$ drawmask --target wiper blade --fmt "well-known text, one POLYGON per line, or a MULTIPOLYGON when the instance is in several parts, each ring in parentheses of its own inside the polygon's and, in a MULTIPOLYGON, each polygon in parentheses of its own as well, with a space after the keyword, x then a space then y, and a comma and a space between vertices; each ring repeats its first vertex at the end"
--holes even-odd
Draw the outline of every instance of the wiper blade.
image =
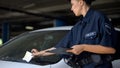
POLYGON ((19 62, 25 62, 25 61, 21 59, 17 59, 12 57, 7 57, 9 56, 5 57, 1 57, 0 60, 8 61, 19 62))

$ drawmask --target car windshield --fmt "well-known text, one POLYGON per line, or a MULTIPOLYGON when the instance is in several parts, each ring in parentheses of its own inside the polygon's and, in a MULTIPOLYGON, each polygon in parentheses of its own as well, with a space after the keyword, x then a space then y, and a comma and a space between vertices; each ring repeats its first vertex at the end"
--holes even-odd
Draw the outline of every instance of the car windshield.
MULTIPOLYGON (((25 33, 21 35, 20 35, 13 39, 9 41, 4 46, 0 48, 0 60, 13 61, 18 61, 22 62, 22 58, 23 58, 26 52, 27 51, 31 51, 31 49, 35 48, 39 50, 43 50, 54 46, 63 38, 68 31, 69 30, 55 30, 51 31, 40 31, 25 33)), ((30 63, 41 64, 43 65, 55 63, 59 61, 60 59, 61 58, 57 55, 52 55, 54 56, 41 57, 33 59, 30 63)))

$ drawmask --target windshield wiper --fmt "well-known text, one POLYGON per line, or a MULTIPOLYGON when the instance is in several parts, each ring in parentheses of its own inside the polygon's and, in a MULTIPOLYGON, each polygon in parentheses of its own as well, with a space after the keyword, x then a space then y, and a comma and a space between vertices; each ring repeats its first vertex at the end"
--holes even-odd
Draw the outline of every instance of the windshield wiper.
POLYGON ((17 59, 12 57, 5 56, 7 57, 0 57, 0 60, 8 61, 19 62, 25 62, 25 61, 21 59, 17 59))

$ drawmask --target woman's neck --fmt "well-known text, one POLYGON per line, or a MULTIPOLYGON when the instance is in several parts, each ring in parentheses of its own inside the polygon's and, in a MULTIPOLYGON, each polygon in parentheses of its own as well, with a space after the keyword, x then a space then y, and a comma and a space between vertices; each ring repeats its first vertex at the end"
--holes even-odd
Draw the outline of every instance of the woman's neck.
POLYGON ((89 6, 84 6, 83 9, 82 13, 83 17, 85 17, 87 13, 90 8, 89 6))

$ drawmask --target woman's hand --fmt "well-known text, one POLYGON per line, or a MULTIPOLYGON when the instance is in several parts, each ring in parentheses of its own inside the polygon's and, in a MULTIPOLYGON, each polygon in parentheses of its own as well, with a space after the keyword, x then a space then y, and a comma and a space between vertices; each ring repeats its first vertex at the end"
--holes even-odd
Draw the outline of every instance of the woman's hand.
POLYGON ((45 52, 46 51, 39 51, 36 49, 32 49, 31 51, 33 56, 36 57, 42 56, 45 52))
POLYGON ((74 48, 66 51, 69 52, 70 52, 76 55, 78 55, 84 51, 84 45, 75 45, 70 48, 74 48))

